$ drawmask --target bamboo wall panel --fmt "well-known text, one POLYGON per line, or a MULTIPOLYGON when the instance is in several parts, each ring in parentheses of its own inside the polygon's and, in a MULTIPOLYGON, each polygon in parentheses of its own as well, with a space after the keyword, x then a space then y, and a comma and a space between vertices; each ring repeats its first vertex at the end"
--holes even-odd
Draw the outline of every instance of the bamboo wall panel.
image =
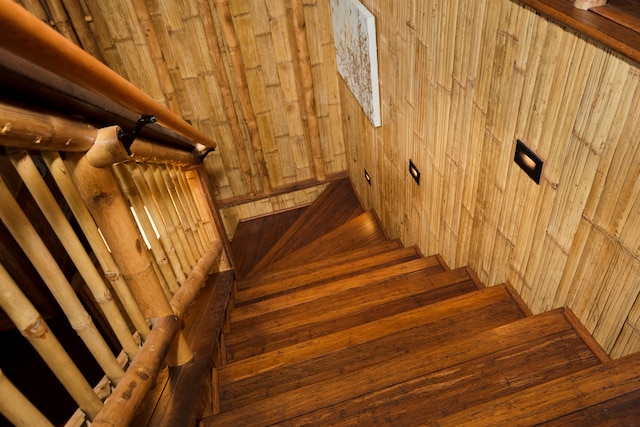
POLYGON ((453 266, 471 265, 486 286, 510 281, 534 313, 565 305, 572 309, 606 351, 614 357, 640 350, 640 202, 639 67, 635 64, 542 17, 517 2, 502 0, 474 0, 386 2, 379 0, 362 1, 377 17, 383 127, 372 129, 348 89, 341 82, 342 111, 350 174, 364 203, 377 211, 391 237, 400 237, 406 245, 417 243, 424 253, 439 253, 453 266), (519 137, 546 161, 540 185, 536 185, 513 162, 515 143, 519 137), (408 175, 408 159, 412 159, 422 173, 420 187, 408 175), (365 167, 372 177, 373 185, 367 185, 362 174, 365 167))

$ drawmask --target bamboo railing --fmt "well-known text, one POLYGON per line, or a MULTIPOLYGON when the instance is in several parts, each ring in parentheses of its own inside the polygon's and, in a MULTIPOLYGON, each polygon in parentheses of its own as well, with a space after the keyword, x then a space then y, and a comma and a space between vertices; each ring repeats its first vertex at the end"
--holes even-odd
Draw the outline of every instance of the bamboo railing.
MULTIPOLYGON (((10 274, 0 263, 0 306, 43 359, 76 402, 80 410, 74 417, 73 425, 128 425, 163 364, 182 365, 193 357, 181 331, 182 317, 219 259, 223 249, 209 200, 205 200, 207 192, 199 176, 198 160, 192 152, 155 144, 150 141, 135 139, 128 154, 117 137, 117 127, 98 129, 80 121, 0 103, 0 142, 7 165, 12 165, 15 173, 2 172, 0 183, 0 219, 31 262, 104 374, 107 392, 97 392, 89 383, 10 274), (15 198, 12 179, 19 179, 19 185, 26 188, 58 238, 92 295, 92 303, 102 312, 122 351, 119 358, 111 350, 77 294, 29 217, 15 198), (83 236, 76 235, 69 216, 62 209, 68 207, 83 236), (51 184, 62 194, 64 201, 56 200, 51 184), (47 183, 43 177, 49 173, 55 184, 47 183)), ((44 417, 4 375, 0 372, 0 411, 15 425, 51 425, 44 417)))

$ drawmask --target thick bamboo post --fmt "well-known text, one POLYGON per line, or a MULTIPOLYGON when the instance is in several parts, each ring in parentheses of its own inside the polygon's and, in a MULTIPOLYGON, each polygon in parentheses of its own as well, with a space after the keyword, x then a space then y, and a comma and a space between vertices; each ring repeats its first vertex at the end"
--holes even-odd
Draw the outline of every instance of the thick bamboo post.
POLYGON ((105 373, 113 383, 117 383, 124 373, 105 341, 98 331, 89 315, 46 246, 29 220, 21 209, 3 180, 0 180, 0 218, 3 222, 23 251, 29 258, 67 317, 71 325, 81 338, 105 373))
POLYGON ((0 400, 0 413, 12 424, 17 427, 54 427, 41 412, 24 396, 4 374, 0 368, 0 396, 3 396, 0 400))
MULTIPOLYGON (((140 307, 143 314, 147 319, 169 316, 173 314, 159 281, 154 272, 146 249, 112 171, 91 166, 85 156, 74 155, 67 159, 67 165, 74 182, 112 252, 114 259, 140 307)), ((182 365, 193 357, 182 333, 179 333, 168 363, 172 365, 182 365)))
POLYGON ((165 126, 203 145, 207 148, 215 148, 216 144, 212 139, 197 130, 172 111, 156 102, 152 97, 146 94, 93 57, 36 18, 12 0, 0 0, 0 46, 15 54, 56 74, 74 83, 114 100, 140 114, 152 114, 165 126))
POLYGON ((607 0, 574 0, 574 7, 584 10, 588 10, 590 8, 607 4, 607 0))
POLYGON ((73 398, 90 419, 94 419, 102 407, 102 403, 66 352, 50 330, 45 322, 2 265, 0 263, 0 306, 20 331, 29 341, 73 398))
POLYGON ((121 383, 116 387, 111 396, 105 403, 104 408, 93 421, 92 427, 102 427, 129 426, 137 408, 153 385, 164 360, 168 355, 170 348, 170 344, 180 332, 181 320, 177 317, 172 315, 159 318, 149 336, 139 355, 134 359, 121 383))
POLYGON ((320 181, 324 181, 326 177, 322 150, 322 145, 320 139, 319 122, 315 103, 313 79, 309 50, 306 33, 306 27, 302 0, 291 0, 291 7, 295 37, 295 44, 297 53, 297 57, 304 102, 304 107, 315 169, 316 178, 320 181))
POLYGON ((134 340, 127 324, 104 281, 65 216, 43 179, 32 159, 25 150, 20 152, 10 153, 9 157, 20 176, 74 263, 104 314, 122 347, 131 359, 137 354, 138 349, 137 344, 134 340))
POLYGON ((55 152, 43 152, 41 153, 52 175, 80 226, 106 276, 117 295, 129 318, 140 335, 145 340, 150 330, 138 306, 117 267, 110 252, 105 245, 103 240, 93 219, 71 179, 61 157, 55 152))
POLYGON ((184 231, 189 247, 194 259, 193 266, 198 259, 199 259, 201 255, 198 250, 193 232, 187 219, 186 213, 174 182, 171 177, 168 171, 165 167, 160 166, 156 168, 159 170, 165 185, 173 201, 173 204, 177 213, 177 226, 184 231))
POLYGON ((81 152, 87 151, 92 147, 97 135, 96 129, 92 126, 53 115, 47 115, 26 110, 0 102, 0 144, 9 147, 38 150, 74 151, 81 152))
POLYGON ((207 238, 202 219, 201 220, 199 208, 198 209, 194 199, 193 194, 186 178, 186 174, 183 168, 179 168, 175 167, 173 170, 178 180, 182 196, 187 205, 187 212, 191 217, 193 224, 192 226, 196 232, 196 234, 203 249, 201 251, 204 255, 205 249, 213 238, 207 238))
POLYGON ((193 217, 192 208, 187 197, 187 194, 184 189, 174 168, 170 167, 165 167, 164 171, 172 183, 181 211, 184 215, 183 221, 188 227, 193 237, 194 253, 196 253, 199 258, 204 255, 206 245, 203 244, 199 236, 199 231, 196 222, 193 217))
POLYGON ((230 129, 232 138, 236 143, 236 148, 238 155, 238 159, 243 178, 252 195, 256 194, 256 190, 251 169, 250 161, 244 141, 245 141, 237 114, 230 83, 227 74, 225 67, 225 62, 221 52, 216 28, 213 19, 209 2, 205 0, 196 0, 197 5, 204 29, 208 49, 211 56, 215 75, 217 81, 224 106, 224 109, 230 129))
POLYGON ((136 212, 141 226, 146 236, 157 264, 171 294, 178 290, 178 283, 176 277, 171 268, 171 264, 162 244, 156 234, 146 212, 144 203, 141 196, 138 192, 127 167, 124 164, 120 163, 112 166, 120 184, 122 190, 136 212))
POLYGON ((160 235, 160 240, 167 254, 177 280, 181 285, 186 279, 185 272, 190 271, 189 263, 183 249, 175 229, 171 224, 166 224, 164 219, 165 211, 168 208, 161 203, 156 203, 159 199, 154 196, 155 181, 151 182, 145 178, 144 174, 140 166, 133 163, 128 164, 129 173, 138 192, 148 210, 157 228, 160 235))
POLYGON ((154 165, 149 165, 149 168, 152 172, 153 179, 155 180, 162 201, 161 204, 166 208, 166 212, 163 212, 163 214, 165 221, 170 222, 177 232, 181 246, 187 258, 189 265, 188 272, 192 269, 196 262, 196 257, 189 243, 186 231, 181 222, 176 206, 173 202, 172 196, 163 177, 161 167, 154 165))
POLYGON ((266 163, 262 149, 262 143, 256 117, 251 100, 241 51, 237 35, 235 30, 228 0, 215 0, 214 4, 222 27, 222 32, 232 64, 234 77, 242 111, 244 115, 250 138, 257 170, 263 187, 263 193, 270 194, 272 189, 269 179, 266 163))

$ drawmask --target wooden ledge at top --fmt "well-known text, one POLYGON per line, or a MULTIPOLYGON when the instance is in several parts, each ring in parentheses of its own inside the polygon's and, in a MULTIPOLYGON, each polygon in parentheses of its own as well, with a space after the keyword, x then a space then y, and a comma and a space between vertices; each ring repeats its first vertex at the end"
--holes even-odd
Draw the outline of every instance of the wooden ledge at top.
POLYGON ((604 45, 640 64, 640 34, 628 28, 591 11, 580 9, 574 6, 573 2, 568 0, 512 0, 530 7, 553 20, 569 27, 604 45))

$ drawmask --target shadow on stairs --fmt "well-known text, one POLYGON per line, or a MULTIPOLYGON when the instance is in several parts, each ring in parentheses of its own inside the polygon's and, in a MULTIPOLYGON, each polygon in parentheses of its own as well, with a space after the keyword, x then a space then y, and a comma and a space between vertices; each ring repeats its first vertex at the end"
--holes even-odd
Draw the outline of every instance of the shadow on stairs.
POLYGON ((388 240, 373 213, 363 211, 347 179, 332 184, 314 203, 301 210, 241 223, 232 246, 238 270, 222 341, 222 360, 217 370, 217 413, 200 420, 200 426, 388 425, 392 426, 445 425, 637 425, 640 415, 640 354, 611 361, 568 310, 560 309, 532 316, 508 284, 484 289, 469 268, 450 269, 439 256, 423 257, 417 248, 405 248, 396 240, 388 240))

